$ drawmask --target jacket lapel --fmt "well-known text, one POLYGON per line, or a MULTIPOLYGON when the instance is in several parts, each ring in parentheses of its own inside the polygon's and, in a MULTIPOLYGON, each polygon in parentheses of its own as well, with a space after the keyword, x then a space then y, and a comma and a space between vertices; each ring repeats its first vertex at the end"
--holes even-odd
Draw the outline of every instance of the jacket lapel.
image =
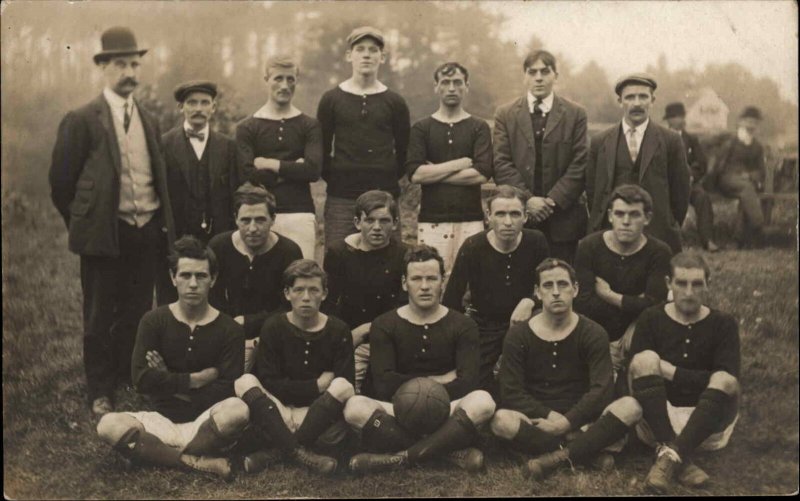
POLYGON ((616 161, 617 146, 619 139, 621 125, 618 124, 607 137, 605 141, 604 147, 606 150, 606 160, 607 158, 606 172, 608 179, 607 186, 611 188, 613 187, 615 173, 616 161))
POLYGON ((557 127, 559 123, 562 119, 564 115, 564 106, 562 101, 558 96, 554 96, 553 104, 546 122, 545 132, 543 137, 545 138, 557 127))
POLYGON ((209 183, 212 188, 217 184, 217 180, 221 177, 219 170, 223 164, 224 160, 219 157, 222 155, 222 149, 218 147, 219 138, 215 132, 209 128, 209 137, 206 146, 205 153, 208 157, 209 165, 209 183))
POLYGON ((191 177, 192 161, 195 156, 192 145, 187 137, 186 137, 182 126, 178 126, 178 130, 174 137, 173 141, 176 143, 172 145, 180 170, 184 178, 185 184, 187 187, 191 187, 191 177))
POLYGON ((110 147, 113 163, 118 176, 121 175, 121 163, 119 143, 116 136, 111 109, 109 105, 102 94, 96 99, 95 103, 99 121, 105 130, 110 147))
POLYGON ((527 99, 524 95, 516 104, 516 118, 518 126, 529 143, 531 147, 535 148, 535 143, 533 130, 529 110, 527 104, 527 99))
POLYGON ((646 171, 659 147, 661 135, 657 129, 657 125, 651 122, 645 132, 642 143, 641 154, 641 162, 639 172, 639 182, 641 183, 646 171))

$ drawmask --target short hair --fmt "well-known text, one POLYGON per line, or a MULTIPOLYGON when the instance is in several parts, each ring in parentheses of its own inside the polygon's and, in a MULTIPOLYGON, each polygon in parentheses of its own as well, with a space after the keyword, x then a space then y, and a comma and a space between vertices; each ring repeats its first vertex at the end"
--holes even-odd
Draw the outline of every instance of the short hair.
POLYGON ((502 198, 506 199, 515 198, 520 201, 524 209, 530 196, 526 191, 514 186, 508 185, 501 185, 496 187, 496 190, 487 198, 486 205, 488 211, 491 215, 491 207, 492 203, 495 199, 502 198))
POLYGON ((266 204, 270 217, 274 219, 276 212, 276 201, 274 195, 260 185, 255 185, 249 182, 246 182, 238 188, 234 194, 234 219, 238 213, 241 205, 251 205, 266 204))
POLYGON ((640 186, 632 184, 624 184, 615 188, 613 191, 607 207, 608 211, 612 208, 614 201, 618 199, 622 200, 628 204, 642 203, 645 213, 652 213, 653 203, 651 195, 644 189, 640 186))
POLYGON ((196 237, 192 235, 184 235, 176 241, 168 255, 168 261, 171 272, 173 276, 177 273, 178 263, 181 258, 187 258, 199 260, 206 260, 209 264, 209 271, 212 276, 216 276, 218 271, 218 262, 215 253, 200 240, 196 237))
POLYGON ((436 260, 439 265, 439 270, 442 277, 445 275, 445 267, 443 258, 440 255, 436 248, 423 244, 418 244, 410 247, 404 255, 403 264, 403 276, 407 275, 409 263, 424 262, 431 260, 436 260))
POLYGON ((557 64, 555 56, 546 50, 536 50, 529 53, 523 61, 523 71, 527 71, 534 63, 540 60, 547 66, 551 67, 553 71, 557 73, 557 64))
POLYGON ((540 277, 543 272, 558 268, 564 269, 568 272, 570 279, 573 284, 577 284, 577 278, 575 270, 570 264, 563 260, 555 258, 546 258, 536 267, 535 271, 536 285, 540 285, 540 277))
POLYGON ((286 55, 278 55, 269 58, 265 65, 265 76, 269 76, 271 69, 276 68, 288 69, 293 68, 295 69, 295 74, 299 76, 299 66, 296 61, 292 56, 286 55))
POLYGON ((437 84, 439 81, 441 76, 450 76, 454 75, 458 70, 464 75, 465 83, 469 81, 469 72, 464 66, 457 62, 445 62, 436 68, 434 72, 434 80, 437 84))
POLYGON ((327 274, 314 260, 306 259, 299 259, 292 262, 284 271, 282 277, 283 286, 287 289, 292 287, 298 278, 320 278, 323 288, 327 290, 327 274))
POLYGON ((683 251, 672 257, 670 261, 670 267, 669 278, 673 279, 676 268, 697 269, 702 269, 704 272, 706 281, 710 280, 710 269, 704 258, 699 254, 695 252, 683 251))
POLYGON ((374 210, 381 208, 387 208, 395 221, 399 217, 397 204, 393 196, 389 192, 378 190, 369 190, 358 197, 354 208, 355 216, 358 220, 363 212, 366 216, 374 210))

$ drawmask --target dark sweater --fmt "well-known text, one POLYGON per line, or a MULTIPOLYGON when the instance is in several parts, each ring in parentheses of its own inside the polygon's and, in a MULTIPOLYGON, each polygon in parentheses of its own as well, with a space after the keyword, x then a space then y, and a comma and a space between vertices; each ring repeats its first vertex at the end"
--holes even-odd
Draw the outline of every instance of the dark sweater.
POLYGON ((257 352, 254 372, 267 390, 285 404, 304 407, 310 405, 320 394, 317 384, 317 378, 325 371, 333 372, 335 377, 342 377, 354 384, 354 366, 353 341, 348 326, 333 316, 328 317, 325 327, 319 332, 307 332, 290 323, 286 314, 278 314, 269 318, 262 327, 257 352))
MULTIPOLYGON (((471 116, 456 123, 443 123, 431 117, 427 117, 414 124, 411 131, 406 168, 410 180, 420 166, 429 162, 437 164, 465 157, 472 158, 474 168, 488 179, 492 177, 492 154, 491 134, 488 124, 483 120, 471 116)), ((483 220, 483 210, 481 204, 481 185, 461 186, 440 182, 430 184, 422 184, 421 208, 418 219, 421 222, 459 222, 483 220)))
POLYGON ((157 411, 175 422, 186 422, 194 419, 217 402, 234 395, 233 381, 243 374, 244 356, 244 338, 241 326, 223 312, 209 324, 196 326, 192 332, 188 325, 177 320, 167 305, 145 313, 140 322, 132 358, 132 379, 137 391, 150 396, 157 411), (219 371, 217 379, 197 389, 189 389, 190 373, 213 367, 219 371), (164 360, 167 371, 149 368, 146 359, 146 352, 156 350, 164 360), (186 400, 174 397, 180 393, 186 400))
POLYGON ((366 191, 377 189, 388 191, 397 197, 399 193, 398 179, 403 176, 409 137, 410 119, 408 107, 400 95, 390 90, 368 95, 357 95, 346 92, 337 86, 324 94, 319 103, 317 117, 322 127, 324 154, 322 176, 328 183, 327 194, 337 197, 355 199, 366 191))
POLYGON ((374 319, 370 329, 371 348, 370 371, 374 388, 374 397, 382 401, 389 401, 403 383, 413 378, 443 374, 456 369, 456 379, 444 385, 451 400, 456 400, 476 389, 477 382, 479 358, 477 325, 470 319, 457 311, 449 310, 443 318, 432 324, 416 325, 400 317, 395 309, 374 319))
POLYGON ((608 337, 600 325, 581 315, 575 329, 565 338, 556 342, 543 341, 531 329, 528 322, 517 324, 510 328, 505 338, 499 378, 502 407, 518 411, 532 418, 546 418, 552 409, 568 418, 573 430, 598 418, 605 407, 613 400, 612 366, 608 346, 608 337))
POLYGON ((288 310, 288 305, 283 294, 282 275, 287 266, 297 259, 302 259, 302 252, 295 242, 278 234, 278 241, 270 250, 255 257, 251 263, 247 256, 239 252, 232 244, 232 231, 217 235, 209 242, 209 246, 214 252, 217 258, 219 267, 218 276, 210 295, 211 304, 233 317, 244 315, 245 336, 249 339, 257 337, 264 321, 269 315, 278 310, 288 310))
POLYGON ((247 179, 263 185, 276 196, 277 213, 315 212, 309 184, 319 179, 322 166, 322 137, 321 128, 317 120, 304 114, 292 118, 277 120, 249 117, 238 124, 236 130, 236 138, 239 148, 243 171, 247 179), (272 158, 280 161, 279 173, 255 169, 254 159, 258 157, 272 158), (304 158, 302 164, 295 161, 300 158, 304 158))
POLYGON ((576 254, 575 267, 579 287, 579 294, 574 303, 574 309, 595 321, 605 328, 611 341, 619 339, 624 333, 627 327, 647 308, 666 299, 668 291, 665 280, 670 271, 671 250, 666 244, 653 237, 649 237, 643 248, 630 256, 622 256, 609 249, 603 238, 604 231, 599 231, 586 237, 579 242, 576 254), (612 290, 623 295, 621 307, 617 307, 601 299, 595 292, 595 277, 599 277, 608 282, 612 290))
POLYGON ((508 322, 513 311, 521 299, 532 296, 535 283, 535 269, 541 261, 549 255, 549 248, 544 235, 538 230, 522 229, 522 241, 512 253, 504 254, 496 250, 488 241, 488 230, 469 237, 460 248, 444 295, 443 304, 459 311, 464 311, 463 298, 468 286, 471 293, 471 305, 476 311, 475 317, 484 320, 508 322))
POLYGON ((740 344, 737 321, 730 315, 713 309, 707 317, 693 324, 687 325, 680 324, 668 316, 663 302, 644 311, 637 322, 631 348, 631 355, 647 350, 651 350, 658 354, 660 358, 676 366, 673 381, 666 381, 667 398, 675 406, 687 407, 696 406, 699 395, 705 390, 713 372, 724 371, 738 378, 740 370, 740 344))
POLYGON ((328 274, 328 295, 323 309, 342 319, 353 329, 366 322, 371 322, 378 316, 407 302, 401 283, 403 272, 403 259, 407 246, 392 239, 389 245, 383 248, 367 252, 350 246, 343 240, 334 243, 328 250, 325 257, 325 268, 328 274))

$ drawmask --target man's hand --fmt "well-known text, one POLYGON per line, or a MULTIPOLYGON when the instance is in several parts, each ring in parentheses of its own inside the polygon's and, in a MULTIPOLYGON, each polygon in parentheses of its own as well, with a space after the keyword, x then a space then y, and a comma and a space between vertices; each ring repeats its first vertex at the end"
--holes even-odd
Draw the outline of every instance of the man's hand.
POLYGON ((518 323, 527 322, 530 318, 532 314, 532 310, 535 304, 533 300, 529 298, 523 298, 514 309, 510 318, 510 322, 512 325, 518 323))
POLYGON ((669 381, 673 381, 676 369, 676 366, 665 360, 661 359, 659 362, 660 366, 660 371, 663 378, 669 381))
POLYGON ((334 378, 334 373, 330 371, 324 371, 317 379, 317 384, 319 392, 322 393, 327 390, 334 378))
POLYGON ((622 301, 622 295, 612 290, 609 283, 600 277, 595 277, 595 293, 605 302, 618 307, 621 307, 622 301))
POLYGON ((534 196, 529 198, 526 204, 526 211, 533 220, 533 221, 538 223, 544 221, 552 215, 556 204, 553 200, 547 197, 538 197, 534 196))
POLYGON ((556 436, 561 436, 567 433, 571 428, 571 424, 565 416, 555 411, 550 411, 546 419, 537 418, 532 420, 532 424, 546 433, 556 436))
POLYGON ((360 325, 351 331, 353 339, 353 343, 354 347, 355 347, 363 343, 365 338, 368 334, 371 326, 371 322, 367 322, 360 325))
POLYGON ((218 371, 215 367, 210 367, 194 373, 190 373, 190 383, 189 385, 191 389, 195 389, 200 388, 213 381, 218 378, 218 371))
POLYGON ((257 157, 254 161, 254 166, 259 170, 268 170, 273 172, 278 173, 280 166, 280 162, 276 159, 261 157, 257 157))
POLYGON ((438 375, 434 375, 426 376, 430 379, 436 382, 444 385, 456 379, 457 375, 455 369, 454 369, 444 374, 438 375))
POLYGON ((244 324, 244 317, 243 315, 239 315, 239 316, 234 317, 234 321, 243 326, 244 324))
POLYGON ((146 352, 146 358, 147 364, 149 368, 159 370, 168 371, 167 367, 162 357, 157 351, 153 350, 146 352))

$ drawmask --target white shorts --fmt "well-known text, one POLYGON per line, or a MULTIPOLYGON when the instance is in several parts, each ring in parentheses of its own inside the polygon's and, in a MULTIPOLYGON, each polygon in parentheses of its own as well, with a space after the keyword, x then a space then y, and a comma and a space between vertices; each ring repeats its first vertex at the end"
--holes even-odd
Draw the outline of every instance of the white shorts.
POLYGON ((356 347, 354 353, 355 375, 355 393, 360 394, 362 385, 367 373, 369 367, 370 351, 370 343, 362 343, 356 347))
POLYGON ((444 260, 446 277, 450 273, 459 249, 463 243, 467 238, 483 231, 484 227, 483 221, 473 221, 469 222, 451 223, 446 222, 438 223, 432 223, 418 222, 418 243, 428 245, 437 249, 437 250, 444 260))
MULTIPOLYGON (((736 423, 738 420, 738 412, 731 422, 724 430, 712 434, 703 441, 698 448, 698 450, 707 451, 712 451, 724 448, 727 444, 731 436, 736 423)), ((679 435, 685 427, 695 407, 675 407, 667 400, 667 411, 671 426, 676 435, 679 435)), ((656 441, 652 431, 646 421, 642 420, 636 426, 636 433, 640 440, 649 446, 656 447, 656 441)))
POLYGON ((251 339, 245 339, 244 364, 244 372, 249 373, 251 372, 255 362, 256 349, 258 344, 259 338, 255 338, 251 339))
POLYGON ((276 214, 274 222, 271 230, 295 242, 300 247, 304 259, 315 259, 317 225, 316 224, 315 214, 311 213, 300 212, 298 213, 284 213, 276 214))
POLYGON ((211 407, 199 415, 193 422, 179 423, 175 423, 170 420, 158 412, 126 412, 124 413, 136 419, 144 426, 145 431, 157 437, 166 445, 183 450, 192 440, 196 435, 200 427, 206 420, 210 419, 211 407))

